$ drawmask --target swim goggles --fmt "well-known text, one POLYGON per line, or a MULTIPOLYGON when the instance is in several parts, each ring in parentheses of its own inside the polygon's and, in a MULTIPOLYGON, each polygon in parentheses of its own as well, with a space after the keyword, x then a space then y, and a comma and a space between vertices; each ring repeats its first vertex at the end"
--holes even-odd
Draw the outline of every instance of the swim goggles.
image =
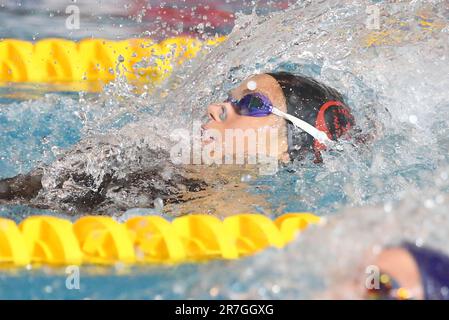
POLYGON ((230 103, 239 114, 244 116, 259 117, 267 116, 273 114, 283 118, 289 121, 299 128, 306 132, 321 143, 327 145, 333 144, 333 141, 329 139, 326 133, 318 129, 306 122, 294 116, 281 111, 272 104, 269 98, 262 94, 258 93, 251 93, 246 95, 239 100, 230 97, 225 101, 230 103))
POLYGON ((380 274, 379 288, 375 289, 367 289, 367 298, 371 300, 413 300, 414 298, 407 289, 401 287, 399 283, 395 279, 389 275, 385 273, 380 274))

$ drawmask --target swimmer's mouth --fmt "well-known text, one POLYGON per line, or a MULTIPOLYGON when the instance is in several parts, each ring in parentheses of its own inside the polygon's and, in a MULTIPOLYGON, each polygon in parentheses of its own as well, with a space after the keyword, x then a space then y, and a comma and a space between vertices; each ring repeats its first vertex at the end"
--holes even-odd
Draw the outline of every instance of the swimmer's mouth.
POLYGON ((211 143, 215 141, 215 138, 207 134, 207 129, 203 127, 201 129, 201 141, 203 146, 211 143))

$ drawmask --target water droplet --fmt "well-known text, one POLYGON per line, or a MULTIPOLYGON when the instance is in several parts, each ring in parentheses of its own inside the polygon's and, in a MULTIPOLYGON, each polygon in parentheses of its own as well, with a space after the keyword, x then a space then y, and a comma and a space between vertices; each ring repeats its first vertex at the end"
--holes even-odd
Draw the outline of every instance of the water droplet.
POLYGON ((118 262, 114 264, 114 269, 115 267, 116 272, 123 272, 125 269, 125 264, 122 262, 118 262))
POLYGON ((409 122, 413 124, 417 124, 418 120, 418 117, 415 115, 410 115, 409 118, 409 122))
POLYGON ((429 209, 436 207, 435 206, 435 204, 433 200, 431 199, 427 199, 426 201, 425 199, 424 206, 429 209))
POLYGON ((215 297, 218 296, 219 292, 220 291, 218 287, 212 287, 209 292, 209 293, 211 297, 215 297))
POLYGON ((185 291, 185 287, 183 285, 179 284, 175 284, 173 287, 173 291, 175 294, 182 295, 185 291))
POLYGON ((44 287, 44 292, 49 294, 50 292, 51 294, 53 290, 51 286, 48 285, 44 287))
POLYGON ((421 238, 417 238, 415 242, 415 245, 418 247, 422 247, 424 243, 424 240, 421 238))
POLYGON ((160 198, 156 198, 154 201, 154 206, 156 210, 161 212, 162 211, 164 207, 164 203, 162 199, 160 198))
POLYGON ((247 84, 247 88, 252 91, 256 90, 257 88, 257 83, 254 81, 249 81, 247 84))

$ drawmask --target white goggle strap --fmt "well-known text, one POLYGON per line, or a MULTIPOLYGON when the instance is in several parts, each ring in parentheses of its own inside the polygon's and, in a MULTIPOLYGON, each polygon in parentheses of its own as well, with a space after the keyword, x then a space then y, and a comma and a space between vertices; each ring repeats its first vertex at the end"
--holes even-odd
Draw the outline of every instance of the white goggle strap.
POLYGON ((280 110, 275 107, 272 108, 272 113, 285 119, 291 122, 296 126, 312 136, 315 139, 322 144, 327 146, 331 146, 335 142, 328 138, 326 133, 318 129, 306 122, 292 115, 286 113, 280 110))

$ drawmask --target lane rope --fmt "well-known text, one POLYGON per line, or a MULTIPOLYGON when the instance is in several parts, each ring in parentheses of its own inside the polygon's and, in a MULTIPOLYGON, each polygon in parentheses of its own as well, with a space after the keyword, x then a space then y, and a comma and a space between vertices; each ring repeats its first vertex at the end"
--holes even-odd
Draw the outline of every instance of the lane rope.
POLYGON ((103 39, 85 39, 78 42, 62 39, 46 39, 34 42, 12 39, 0 40, 0 82, 7 83, 47 83, 54 84, 75 82, 108 82, 113 80, 118 76, 117 67, 119 63, 122 67, 120 72, 130 81, 153 83, 165 79, 171 72, 175 66, 195 57, 201 50, 217 45, 225 40, 225 37, 218 37, 210 40, 204 41, 189 37, 176 37, 166 39, 158 43, 150 39, 131 39, 120 41, 114 41, 103 39))
POLYGON ((146 264, 163 263, 172 264, 203 261, 214 259, 235 259, 254 254, 268 247, 282 248, 294 239, 297 234, 309 226, 321 222, 319 217, 309 213, 287 213, 274 220, 260 214, 241 214, 227 217, 222 220, 214 216, 197 214, 183 216, 170 221, 159 216, 143 216, 133 217, 122 223, 118 222, 111 217, 101 216, 88 216, 80 218, 73 223, 69 220, 52 216, 32 216, 25 219, 18 225, 12 220, 0 217, 0 266, 13 267, 26 266, 30 264, 41 265, 61 265, 102 264, 108 265, 117 263, 134 264, 146 264))

